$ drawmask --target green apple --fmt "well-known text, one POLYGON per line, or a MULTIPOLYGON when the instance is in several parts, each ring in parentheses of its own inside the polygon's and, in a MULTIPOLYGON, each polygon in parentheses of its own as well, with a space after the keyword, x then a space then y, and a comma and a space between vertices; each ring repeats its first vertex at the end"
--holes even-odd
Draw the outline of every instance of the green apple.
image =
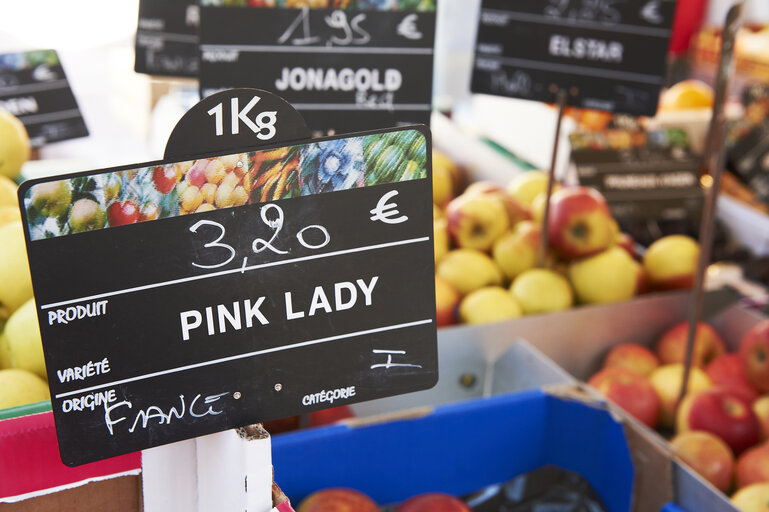
POLYGON ((577 297, 582 303, 613 303, 628 300, 636 294, 642 275, 642 270, 640 264, 633 260, 624 249, 615 246, 593 256, 573 262, 569 267, 568 275, 577 297))
POLYGON ((32 373, 21 369, 14 368, 0 370, 0 410, 8 408, 46 400, 50 398, 49 390, 46 382, 36 375, 32 373))
POLYGON ((566 279, 561 275, 552 270, 533 268, 525 271, 516 277, 511 286, 510 291, 512 295, 522 307, 524 314, 534 314, 554 312, 570 308, 573 303, 573 296, 571 287, 566 279))
POLYGON ((72 187, 68 180, 61 180, 59 181, 48 182, 35 185, 29 191, 32 206, 44 216, 57 217, 66 212, 72 199, 72 187))
POLYGON ((470 324, 480 324, 501 321, 516 318, 522 315, 521 307, 509 292, 500 286, 487 286, 474 291, 463 298, 459 305, 458 313, 460 322, 470 324))
POLYGON ((34 299, 30 299, 15 312, 9 319, 4 330, 4 334, 7 338, 8 346, 10 350, 11 360, 13 367, 22 369, 32 372, 45 379, 46 371, 41 337, 38 323, 36 307, 34 299))
POLYGON ((7 318, 25 302, 33 296, 31 279, 26 252, 22 223, 18 221, 0 225, 0 318, 7 318))

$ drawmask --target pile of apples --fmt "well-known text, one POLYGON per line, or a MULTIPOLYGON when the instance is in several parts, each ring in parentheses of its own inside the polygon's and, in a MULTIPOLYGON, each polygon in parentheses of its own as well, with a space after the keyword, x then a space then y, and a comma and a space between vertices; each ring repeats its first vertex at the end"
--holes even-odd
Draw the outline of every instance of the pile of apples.
POLYGON ((753 327, 742 337, 738 353, 727 353, 725 342, 710 325, 701 322, 697 329, 687 393, 677 410, 676 406, 683 381, 685 351, 688 323, 683 322, 672 327, 661 336, 653 351, 639 344, 627 343, 615 346, 608 352, 603 368, 589 379, 588 384, 613 401, 646 426, 675 431, 671 444, 677 455, 716 487, 725 493, 736 489, 732 502, 743 512, 766 509, 754 508, 757 503, 769 503, 769 320, 764 320, 753 327))
MULTIPOLYGON (((306 497, 298 506, 297 512, 380 512, 380 507, 367 495, 357 490, 346 488, 329 488, 317 491, 306 497)), ((445 493, 433 493, 421 494, 408 499, 394 508, 392 512, 471 512, 470 508, 462 501, 445 493)))
POLYGON ((49 399, 41 339, 38 325, 19 206, 15 180, 19 175, 22 165, 30 155, 29 139, 21 122, 10 114, 0 109, 0 409, 49 399))
POLYGON ((475 182, 456 195, 461 171, 448 157, 436 151, 433 155, 434 239, 435 246, 437 323, 439 327, 457 323, 478 324, 564 310, 576 304, 602 304, 626 301, 641 292, 691 287, 698 262, 699 246, 693 239, 679 235, 664 237, 650 246, 640 262, 631 236, 621 232, 601 194, 592 188, 554 186, 547 228, 547 257, 543 265, 538 266, 538 259, 548 179, 543 171, 527 171, 513 178, 506 187, 487 181, 475 182))

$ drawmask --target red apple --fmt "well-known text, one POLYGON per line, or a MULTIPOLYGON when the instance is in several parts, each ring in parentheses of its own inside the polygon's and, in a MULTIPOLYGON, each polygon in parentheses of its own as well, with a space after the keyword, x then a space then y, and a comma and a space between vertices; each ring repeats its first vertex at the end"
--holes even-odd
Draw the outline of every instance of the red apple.
MULTIPOLYGON (((696 331, 693 355, 693 366, 703 368, 716 358, 726 352, 724 341, 712 327, 704 322, 699 322, 696 331)), ((684 363, 688 328, 688 322, 684 321, 672 327, 661 336, 656 346, 656 352, 662 364, 684 363)))
POLYGON ((621 367, 643 375, 648 376, 659 366, 659 361, 656 355, 650 350, 644 346, 636 343, 623 343, 612 348, 607 355, 604 364, 604 368, 611 367, 621 367))
POLYGON ((107 212, 109 223, 111 227, 135 223, 139 221, 140 214, 139 210, 133 202, 128 200, 121 203, 119 202, 115 202, 109 205, 107 212))
POLYGON ((330 488, 314 492, 305 498, 298 506, 297 512, 379 512, 380 509, 374 501, 366 495, 356 490, 344 488, 330 488))
POLYGON ((459 293, 449 284, 444 280, 435 275, 436 311, 436 323, 437 327, 447 326, 456 323, 456 310, 461 298, 459 293))
POLYGON ((739 354, 742 360, 748 380, 762 393, 769 392, 769 319, 760 322, 752 327, 743 337, 740 343, 739 354))
POLYGON ((585 187, 571 187, 561 189, 554 193, 551 198, 547 234, 551 245, 564 259, 574 259, 589 256, 603 251, 609 247, 613 241, 615 234, 614 223, 606 201, 600 193, 593 189, 585 187))
POLYGON ((396 508, 394 512, 471 512, 470 508, 460 500, 452 496, 441 493, 426 493, 411 498, 405 501, 396 508))
POLYGON ((671 440, 671 446, 676 455, 710 483, 723 492, 727 492, 731 485, 734 468, 734 457, 730 448, 720 439, 711 433, 703 431, 691 431, 678 434, 671 440))
POLYGON ((715 385, 719 387, 730 389, 734 392, 742 397, 747 403, 751 404, 759 397, 759 393, 755 389, 747 378, 740 356, 737 354, 722 354, 708 364, 705 371, 715 385))
POLYGON ((764 395, 755 400, 752 405, 752 409, 758 418, 762 428, 762 439, 765 440, 769 439, 769 395, 764 395))
POLYGON ((737 462, 735 481, 738 489, 754 483, 765 482, 769 482, 769 443, 763 443, 744 452, 739 458, 737 462))
POLYGON ((678 433, 694 430, 701 430, 709 432, 719 437, 738 455, 760 441, 761 429, 758 419, 748 403, 730 390, 721 388, 713 388, 708 390, 685 397, 680 406, 677 417, 677 429, 678 433))
POLYGON ((598 372, 588 381, 589 385, 614 402, 642 423, 650 427, 654 427, 660 414, 660 399, 647 378, 642 375, 621 367, 608 367, 598 372))

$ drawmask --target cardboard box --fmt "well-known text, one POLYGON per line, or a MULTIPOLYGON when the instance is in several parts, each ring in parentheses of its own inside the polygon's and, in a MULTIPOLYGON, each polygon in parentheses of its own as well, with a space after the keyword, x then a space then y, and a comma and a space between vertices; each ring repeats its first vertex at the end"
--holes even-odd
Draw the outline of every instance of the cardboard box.
POLYGON ((139 510, 139 491, 140 453, 130 454, 73 468, 64 465, 59 456, 58 444, 50 404, 37 404, 16 410, 18 412, 48 410, 9 418, 11 410, 3 411, 4 419, 0 419, 0 501, 4 510, 20 511, 57 510, 76 510, 80 512, 110 510, 133 512, 139 510))
POLYGON ((491 364, 486 364, 472 338, 459 345, 444 345, 440 349, 441 380, 435 389, 354 406, 358 414, 382 413, 340 425, 276 436, 273 440, 275 479, 296 505, 307 494, 324 487, 347 486, 366 492, 381 504, 396 502, 421 492, 440 491, 461 495, 505 480, 548 463, 581 472, 602 496, 610 510, 658 511, 674 498, 670 450, 626 420, 600 398, 581 387, 578 382, 525 341, 516 342, 491 364), (434 407, 427 405, 430 401, 450 402, 455 390, 466 399, 456 403, 434 407), (401 412, 385 413, 398 405, 424 405, 401 412))
POLYGON ((463 495, 509 479, 547 464, 552 464, 580 473, 590 482, 611 512, 628 512, 632 504, 634 471, 629 447, 622 423, 600 406, 566 394, 557 395, 540 390, 531 390, 437 407, 418 417, 349 425, 332 426, 276 436, 273 440, 273 460, 276 480, 295 506, 306 496, 316 490, 331 487, 350 487, 366 493, 381 505, 397 502, 420 493, 434 491, 463 495))

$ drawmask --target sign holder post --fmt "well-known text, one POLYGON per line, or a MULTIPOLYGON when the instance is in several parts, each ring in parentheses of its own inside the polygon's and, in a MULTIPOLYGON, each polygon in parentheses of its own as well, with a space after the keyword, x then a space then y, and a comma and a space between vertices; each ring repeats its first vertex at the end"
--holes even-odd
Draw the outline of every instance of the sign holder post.
MULTIPOLYGON (((142 451, 143 493, 144 510, 148 512, 158 512, 176 508, 193 511, 219 510, 223 512, 267 512, 280 503, 273 503, 273 489, 277 488, 273 480, 270 434, 259 424, 148 449, 142 451)), ((230 150, 243 145, 254 145, 253 140, 233 143, 233 137, 218 137, 199 129, 199 118, 208 115, 210 101, 199 103, 180 119, 169 137, 164 155, 166 159, 181 158, 203 153, 230 150)), ((301 116, 286 103, 283 107, 288 107, 281 117, 285 124, 277 136, 269 141, 295 141, 311 139, 311 135, 301 116), (293 114, 290 119, 284 117, 286 113, 293 114)), ((238 92, 229 91, 228 96, 240 96, 238 92)))
POLYGON ((740 26, 744 0, 740 0, 728 11, 722 37, 722 45, 716 81, 715 97, 705 154, 703 160, 707 174, 703 174, 703 185, 705 189, 705 201, 699 236, 700 253, 693 287, 691 293, 687 316, 688 328, 683 378, 677 408, 687 393, 689 377, 693 360, 693 353, 697 327, 702 315, 705 272, 710 262, 716 209, 721 178, 725 162, 725 118, 724 107, 729 91, 729 80, 733 72, 733 53, 736 34, 740 26))
POLYGON ((550 208, 550 199, 553 191, 555 179, 555 175, 561 131, 562 122, 567 104, 569 95, 576 95, 573 88, 569 91, 554 84, 550 88, 557 94, 556 106, 558 110, 556 124, 550 167, 548 173, 548 179, 544 210, 542 220, 538 258, 538 268, 545 268, 547 260, 548 240, 548 227, 550 208))

